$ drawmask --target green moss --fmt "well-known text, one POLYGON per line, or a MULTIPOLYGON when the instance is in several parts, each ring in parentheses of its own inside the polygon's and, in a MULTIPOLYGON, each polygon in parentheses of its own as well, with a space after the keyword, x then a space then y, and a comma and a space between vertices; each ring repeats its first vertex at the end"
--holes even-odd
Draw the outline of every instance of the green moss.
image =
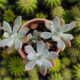
POLYGON ((67 2, 72 3, 79 3, 80 1, 78 0, 66 0, 67 2))
POLYGON ((80 64, 78 64, 74 66, 74 75, 76 79, 76 80, 80 80, 80 64))
POLYGON ((5 21, 9 22, 14 20, 15 16, 12 10, 10 9, 7 10, 6 9, 3 15, 5 21))
POLYGON ((75 64, 77 62, 78 58, 74 56, 75 57, 72 57, 70 58, 72 63, 75 64))
POLYGON ((5 9, 6 8, 7 0, 0 0, 0 9, 5 9))
POLYGON ((30 14, 28 13, 33 13, 37 7, 37 0, 18 0, 17 4, 18 6, 18 10, 19 8, 22 13, 25 13, 30 14))
POLYGON ((50 8, 54 8, 54 6, 58 6, 61 5, 61 0, 44 0, 44 4, 45 6, 50 8))
POLYGON ((74 18, 78 17, 76 18, 80 18, 80 8, 76 6, 74 6, 73 8, 72 6, 71 13, 74 18))
POLYGON ((53 17, 57 16, 62 17, 65 15, 65 10, 60 6, 55 7, 52 11, 52 15, 53 17))
POLYGON ((10 58, 8 66, 9 68, 10 73, 15 76, 24 76, 25 74, 25 68, 24 63, 22 59, 23 58, 21 58, 17 56, 10 58))
POLYGON ((75 43, 73 44, 79 48, 80 48, 80 36, 76 36, 73 42, 75 43))
POLYGON ((8 57, 8 53, 5 51, 7 50, 3 50, 2 54, 1 55, 2 58, 4 59, 8 57))
POLYGON ((66 69, 62 72, 63 80, 71 80, 72 76, 71 70, 67 69, 66 69))
POLYGON ((50 74, 51 73, 55 72, 59 72, 59 71, 61 68, 61 62, 58 58, 55 60, 55 64, 57 64, 52 68, 49 69, 50 74))
POLYGON ((62 80, 62 77, 60 73, 56 73, 52 75, 51 75, 48 80, 62 80))
POLYGON ((12 78, 7 76, 8 77, 4 77, 3 80, 12 80, 12 78))
POLYGON ((13 80, 26 80, 24 78, 20 77, 16 78, 13 80))
POLYGON ((0 75, 1 77, 5 77, 7 75, 7 71, 5 67, 0 67, 0 75))
POLYGON ((68 51, 69 55, 71 55, 73 57, 77 57, 79 54, 79 50, 75 48, 70 48, 68 51))
POLYGON ((40 12, 36 14, 36 18, 47 18, 47 15, 41 12, 40 12))
POLYGON ((34 80, 32 79, 36 80, 39 80, 37 70, 35 67, 34 69, 28 72, 29 78, 28 80, 34 80))
POLYGON ((69 58, 67 57, 63 57, 62 60, 62 64, 66 66, 69 66, 71 62, 69 58))

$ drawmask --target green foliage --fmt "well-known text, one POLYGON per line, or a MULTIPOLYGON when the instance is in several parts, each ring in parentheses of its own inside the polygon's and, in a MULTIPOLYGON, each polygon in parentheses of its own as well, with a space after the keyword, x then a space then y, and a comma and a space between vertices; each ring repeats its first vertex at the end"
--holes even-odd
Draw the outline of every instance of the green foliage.
POLYGON ((35 67, 34 69, 33 69, 28 72, 29 79, 27 80, 34 80, 32 79, 36 80, 39 80, 37 70, 35 67))
POLYGON ((58 6, 61 5, 61 0, 44 0, 44 3, 46 7, 50 8, 54 8, 54 6, 58 6))
POLYGON ((33 13, 37 7, 37 0, 18 0, 17 4, 18 6, 18 10, 19 8, 22 13, 25 13, 30 14, 28 13, 33 13))
POLYGON ((68 52, 70 56, 71 54, 71 57, 77 57, 79 54, 79 50, 75 48, 69 48, 71 49, 67 51, 70 51, 68 52))
POLYGON ((41 12, 40 12, 36 14, 36 18, 47 18, 47 15, 41 12))
POLYGON ((69 3, 80 3, 80 0, 65 0, 69 3))
POLYGON ((10 9, 7 10, 6 9, 3 15, 4 19, 4 21, 5 21, 9 22, 14 20, 15 16, 12 10, 10 9))
POLYGON ((62 80, 62 77, 60 73, 56 73, 52 75, 51 75, 48 80, 62 80))
POLYGON ((4 77, 3 80, 12 80, 12 78, 8 76, 6 77, 4 77))
POLYGON ((7 71, 5 67, 0 67, 0 75, 1 77, 5 77, 7 75, 7 71))
POLYGON ((6 8, 7 0, 0 0, 0 9, 5 9, 6 8))
POLYGON ((71 80, 72 76, 71 71, 72 70, 66 69, 62 72, 63 80, 71 80))
POLYGON ((76 79, 76 80, 80 80, 80 64, 78 64, 74 66, 74 75, 76 79))
POLYGON ((61 68, 61 62, 57 57, 55 61, 55 66, 53 68, 49 69, 49 71, 50 73, 59 72, 59 71, 61 68))
POLYGON ((52 11, 52 15, 53 17, 57 16, 62 17, 65 15, 65 10, 60 6, 55 7, 52 11))
POLYGON ((25 74, 24 66, 24 62, 23 62, 22 58, 21 58, 17 56, 10 58, 8 66, 9 68, 10 73, 15 76, 24 76, 25 74))
POLYGON ((80 48, 80 35, 79 35, 77 36, 76 36, 74 40, 74 44, 79 48, 80 48))
POLYGON ((67 57, 63 57, 62 60, 62 64, 66 66, 69 66, 71 62, 69 58, 67 57))
POLYGON ((76 6, 74 6, 73 8, 72 6, 71 13, 74 18, 78 17, 76 18, 80 18, 80 8, 76 6))

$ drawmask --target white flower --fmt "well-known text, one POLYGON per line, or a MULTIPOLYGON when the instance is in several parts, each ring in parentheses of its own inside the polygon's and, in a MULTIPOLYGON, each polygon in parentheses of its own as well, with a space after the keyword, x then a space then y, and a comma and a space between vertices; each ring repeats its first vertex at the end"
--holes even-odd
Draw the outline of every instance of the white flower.
POLYGON ((57 53, 52 51, 50 53, 45 47, 45 43, 44 45, 43 41, 41 41, 37 43, 37 52, 35 52, 33 48, 31 48, 33 47, 29 45, 25 47, 25 51, 28 55, 27 56, 29 60, 30 61, 26 64, 25 68, 26 70, 30 70, 34 68, 35 65, 39 65, 38 66, 41 72, 44 68, 44 71, 43 75, 45 73, 48 68, 52 67, 52 63, 49 61, 54 59, 59 55, 57 53))
MULTIPOLYGON (((20 16, 15 20, 13 29, 12 31, 11 27, 8 22, 4 21, 3 22, 3 26, 4 32, 3 36, 4 34, 5 39, 1 40, 0 43, 0 47, 6 47, 4 46, 12 47, 13 46, 17 49, 21 49, 22 47, 22 41, 21 41, 24 36, 25 36, 27 32, 24 28, 20 30, 19 30, 21 26, 21 16, 20 16)), ((26 28, 26 27, 25 26, 25 28, 26 28)))
POLYGON ((45 24, 47 28, 48 29, 52 32, 42 32, 41 35, 42 38, 47 39, 52 38, 52 40, 57 41, 57 47, 62 50, 64 50, 65 46, 65 44, 69 42, 69 44, 71 39, 72 41, 73 37, 71 34, 63 33, 71 30, 74 28, 75 24, 74 22, 69 23, 71 24, 66 24, 62 26, 61 27, 61 22, 59 17, 55 17, 53 21, 50 23, 45 23, 45 24))

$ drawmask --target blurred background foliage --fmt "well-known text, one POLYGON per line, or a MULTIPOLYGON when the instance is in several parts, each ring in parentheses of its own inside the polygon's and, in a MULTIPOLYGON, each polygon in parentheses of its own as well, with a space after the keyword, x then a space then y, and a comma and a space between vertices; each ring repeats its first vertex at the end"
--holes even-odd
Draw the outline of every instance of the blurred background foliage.
MULTIPOLYGON (((13 23, 14 19, 18 16, 21 15, 23 19, 23 23, 24 23, 29 20, 35 18, 46 18, 50 20, 54 18, 56 16, 62 17, 65 21, 65 23, 70 23, 68 22, 74 21, 76 22, 76 26, 75 27, 70 33, 74 35, 74 39, 72 41, 72 46, 71 48, 67 48, 62 52, 60 53, 59 58, 55 60, 55 66, 53 68, 49 69, 47 75, 45 77, 40 74, 37 69, 37 67, 33 70, 29 72, 28 72, 24 70, 24 66, 25 62, 23 60, 18 54, 16 51, 12 51, 12 54, 8 54, 5 48, 0 48, 0 80, 80 80, 80 0, 0 0, 0 25, 2 25, 3 20, 7 21, 11 23, 13 23)), ((2 33, 0 30, 0 37, 2 33)))

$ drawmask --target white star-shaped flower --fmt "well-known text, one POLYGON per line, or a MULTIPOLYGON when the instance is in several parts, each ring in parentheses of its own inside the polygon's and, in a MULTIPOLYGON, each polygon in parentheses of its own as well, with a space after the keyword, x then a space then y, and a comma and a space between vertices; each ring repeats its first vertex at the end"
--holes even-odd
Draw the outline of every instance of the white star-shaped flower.
POLYGON ((22 39, 26 34, 28 31, 27 32, 28 28, 27 29, 26 31, 26 27, 20 30, 21 24, 21 16, 20 16, 15 20, 13 29, 12 31, 11 27, 8 22, 4 21, 3 22, 3 26, 4 34, 3 34, 5 38, 6 39, 1 40, 0 43, 0 47, 6 47, 4 46, 12 47, 13 46, 17 49, 21 49, 22 47, 22 39))
POLYGON ((58 57, 58 54, 57 53, 52 51, 51 52, 47 51, 49 50, 45 48, 45 45, 43 41, 41 41, 37 43, 37 52, 35 52, 31 45, 29 45, 25 47, 25 51, 28 55, 27 56, 29 60, 30 61, 26 64, 25 68, 26 70, 30 70, 34 68, 34 67, 36 64, 39 68, 42 74, 43 69, 44 71, 43 75, 44 73, 45 75, 46 70, 51 67, 52 67, 52 62, 51 64, 50 60, 53 60, 58 57))
POLYGON ((69 31, 73 29, 75 25, 75 22, 71 22, 70 24, 63 24, 63 26, 61 25, 61 21, 59 17, 55 17, 52 22, 51 20, 51 23, 45 23, 45 24, 47 28, 48 29, 52 32, 42 32, 41 35, 42 38, 47 39, 52 38, 53 41, 57 41, 57 47, 62 50, 64 50, 65 46, 65 44, 69 43, 70 45, 70 40, 74 39, 73 38, 73 36, 71 34, 63 33, 69 31))

